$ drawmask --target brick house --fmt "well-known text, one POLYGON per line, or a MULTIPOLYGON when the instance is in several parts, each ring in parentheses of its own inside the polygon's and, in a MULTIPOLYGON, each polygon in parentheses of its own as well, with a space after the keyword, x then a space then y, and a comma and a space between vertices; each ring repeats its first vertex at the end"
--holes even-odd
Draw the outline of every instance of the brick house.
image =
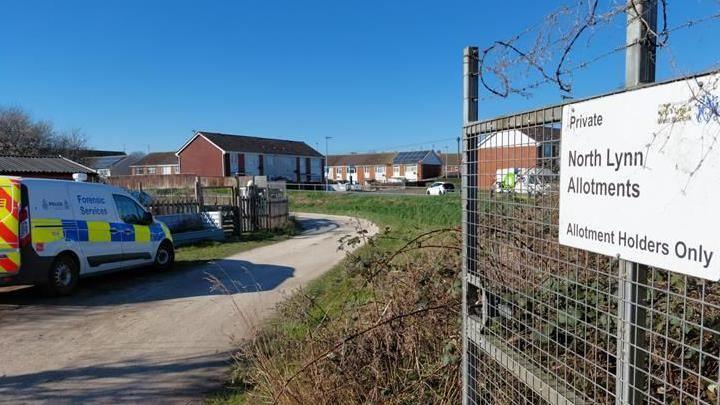
POLYGON ((265 175, 270 180, 282 179, 293 182, 304 183, 324 181, 323 174, 324 156, 304 142, 198 131, 177 152, 181 173, 194 174, 200 176, 265 175))
POLYGON ((178 161, 177 157, 174 152, 154 152, 146 155, 130 166, 131 175, 168 175, 180 173, 178 161))
POLYGON ((525 172, 529 169, 541 170, 546 173, 557 173, 559 165, 559 149, 560 129, 540 126, 518 130, 507 130, 489 134, 486 138, 481 138, 478 147, 478 187, 486 189, 494 188, 500 177, 510 171, 525 172))
POLYGON ((416 182, 439 177, 442 173, 442 161, 440 156, 434 150, 426 150, 424 151, 400 152, 396 154, 393 160, 393 178, 400 178, 408 182, 416 182))
POLYGON ((440 154, 441 158, 443 162, 443 176, 456 178, 460 176, 460 171, 461 161, 459 153, 444 153, 440 154))
POLYGON ((386 182, 392 175, 392 163, 396 153, 367 153, 362 154, 332 155, 328 156, 328 169, 326 174, 328 179, 338 181, 352 181, 363 185, 367 181, 371 181, 386 182))
POLYGON ((328 178, 333 180, 342 181, 353 181, 361 184, 369 180, 384 182, 400 181, 411 182, 416 182, 440 176, 442 171, 442 160, 436 152, 430 150, 422 151, 360 154, 338 155, 328 157, 328 178))

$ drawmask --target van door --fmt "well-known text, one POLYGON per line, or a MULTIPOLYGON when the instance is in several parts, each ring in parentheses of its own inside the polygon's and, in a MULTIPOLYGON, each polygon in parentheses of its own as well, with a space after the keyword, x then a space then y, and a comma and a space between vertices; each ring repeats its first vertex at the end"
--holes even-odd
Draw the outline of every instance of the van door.
POLYGON ((19 270, 20 263, 19 240, 19 216, 20 194, 20 184, 18 179, 4 177, 0 177, 0 277, 8 275, 15 275, 19 270))
POLYGON ((139 264, 152 262, 154 259, 155 245, 152 240, 151 235, 150 224, 143 223, 143 219, 146 213, 145 209, 128 196, 117 194, 113 194, 113 199, 121 222, 115 225, 122 233, 123 257, 126 265, 130 266, 139 264))
POLYGON ((69 183, 68 188, 68 196, 74 212, 74 218, 70 221, 63 221, 63 226, 67 238, 78 242, 87 262, 86 273, 92 273, 121 268, 123 263, 122 239, 118 229, 112 226, 118 217, 109 189, 104 185, 85 183, 69 183))

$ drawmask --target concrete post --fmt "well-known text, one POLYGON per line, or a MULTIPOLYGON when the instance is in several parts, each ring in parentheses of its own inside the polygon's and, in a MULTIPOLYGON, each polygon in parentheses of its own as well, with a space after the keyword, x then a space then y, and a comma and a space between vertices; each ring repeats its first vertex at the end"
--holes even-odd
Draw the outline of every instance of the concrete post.
POLYGON ((462 324, 463 348, 462 368, 463 372, 463 404, 475 403, 474 395, 477 391, 476 387, 469 386, 475 378, 468 378, 477 368, 472 359, 468 355, 470 348, 468 344, 467 329, 467 274, 469 269, 474 269, 477 259, 476 255, 477 213, 476 207, 477 191, 477 175, 470 166, 476 166, 475 160, 471 154, 475 152, 472 138, 467 136, 466 126, 471 122, 478 121, 478 84, 479 52, 477 47, 466 47, 463 53, 463 124, 462 139, 467 151, 460 162, 461 174, 461 190, 463 205, 462 229, 464 237, 463 242, 462 279, 463 293, 463 320, 462 324))

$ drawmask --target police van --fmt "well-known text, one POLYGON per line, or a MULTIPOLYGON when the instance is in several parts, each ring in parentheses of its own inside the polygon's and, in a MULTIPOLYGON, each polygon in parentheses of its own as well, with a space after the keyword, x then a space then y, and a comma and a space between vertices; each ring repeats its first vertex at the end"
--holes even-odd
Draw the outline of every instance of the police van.
POLYGON ((70 295, 77 286, 80 277, 153 264, 161 270, 172 268, 174 260, 174 249, 170 232, 164 224, 156 220, 127 191, 103 184, 71 181, 0 176, 0 285, 34 284, 46 286, 49 292, 58 295, 70 295))

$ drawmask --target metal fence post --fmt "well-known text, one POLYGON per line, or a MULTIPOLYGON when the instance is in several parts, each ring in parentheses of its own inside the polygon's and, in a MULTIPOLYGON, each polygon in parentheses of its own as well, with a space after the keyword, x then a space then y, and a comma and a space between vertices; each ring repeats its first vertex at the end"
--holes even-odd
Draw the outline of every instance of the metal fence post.
MULTIPOLYGON (((468 387, 472 380, 469 375, 477 368, 472 359, 468 358, 469 349, 467 333, 467 274, 469 269, 473 269, 477 262, 476 252, 477 214, 476 206, 477 194, 476 176, 472 176, 467 165, 469 160, 467 154, 463 154, 463 158, 460 164, 461 170, 461 189, 463 205, 462 229, 464 237, 463 244, 462 276, 463 312, 462 330, 463 342, 462 372, 463 384, 463 405, 474 404, 476 400, 471 395, 476 392, 475 387, 468 387)), ((463 54, 463 117, 464 125, 478 120, 478 74, 479 62, 478 58, 479 52, 477 47, 465 47, 463 54)), ((467 152, 475 149, 471 146, 472 139, 467 136, 467 131, 463 128, 462 140, 467 152)))
MULTIPOLYGON (((617 340, 616 404, 636 404, 643 403, 648 371, 646 328, 647 289, 648 273, 647 266, 620 259, 618 278, 618 321, 617 340)), ((627 0, 626 60, 625 77, 626 88, 632 88, 644 83, 655 82, 655 74, 657 18, 657 0, 627 0)))

